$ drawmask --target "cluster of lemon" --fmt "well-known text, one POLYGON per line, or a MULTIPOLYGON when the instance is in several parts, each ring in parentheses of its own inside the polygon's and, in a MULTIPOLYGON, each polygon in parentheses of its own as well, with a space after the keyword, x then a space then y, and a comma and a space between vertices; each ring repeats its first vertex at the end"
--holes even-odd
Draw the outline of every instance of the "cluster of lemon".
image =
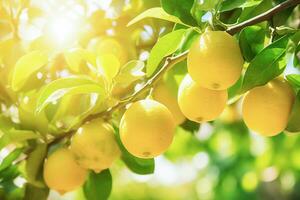
MULTIPOLYGON (((188 56, 188 73, 181 83, 179 88, 177 101, 180 109, 184 116, 191 120, 199 123, 214 120, 222 113, 226 106, 227 100, 227 89, 236 83, 236 81, 240 78, 244 62, 237 42, 234 37, 225 32, 219 31, 207 31, 193 43, 191 47, 188 56)), ((279 77, 272 80, 264 86, 256 87, 247 92, 243 99, 242 110, 243 119, 248 127, 259 134, 266 136, 273 136, 278 134, 286 128, 295 97, 295 93, 289 84, 283 78, 279 77)), ((175 110, 173 114, 178 112, 175 110)))
MULTIPOLYGON (((125 112, 120 122, 120 139, 126 149, 132 154, 140 158, 152 158, 161 154, 166 150, 172 142, 175 127, 183 122, 187 118, 198 123, 214 120, 222 113, 226 106, 227 100, 227 89, 231 86, 240 78, 244 61, 237 42, 235 38, 225 32, 217 31, 207 31, 196 40, 192 46, 188 55, 188 73, 179 86, 178 97, 174 96, 163 83, 155 87, 153 94, 153 99, 145 99, 132 103, 125 112)), ((114 135, 114 129, 106 122, 100 119, 84 124, 72 138, 70 148, 63 148, 53 153, 46 161, 44 167, 44 175, 45 181, 49 187, 63 193, 74 189, 83 184, 86 178, 87 170, 93 170, 97 172, 110 167, 114 160, 119 157, 120 151, 114 135)), ((295 96, 291 87, 282 79, 276 78, 264 86, 254 88, 245 95, 243 102, 243 118, 250 129, 267 136, 275 135, 284 130, 287 124, 295 96)))
POLYGON ((114 130, 112 126, 100 119, 86 124, 79 128, 71 140, 70 148, 61 148, 52 153, 45 162, 44 167, 44 179, 49 188, 56 190, 62 194, 66 192, 71 191, 79 187, 85 182, 87 175, 87 170, 94 170, 95 172, 99 172, 110 167, 114 160, 118 158, 120 154, 120 151, 114 135, 114 130))

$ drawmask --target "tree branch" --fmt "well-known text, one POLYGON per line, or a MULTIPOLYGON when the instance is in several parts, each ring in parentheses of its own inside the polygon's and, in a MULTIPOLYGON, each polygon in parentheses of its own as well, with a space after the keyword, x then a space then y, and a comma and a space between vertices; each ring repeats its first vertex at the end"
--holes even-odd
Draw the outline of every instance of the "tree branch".
POLYGON ((273 8, 255 17, 241 23, 230 27, 225 31, 229 33, 229 34, 233 35, 241 30, 245 27, 260 23, 261 22, 268 20, 276 14, 290 7, 300 4, 300 0, 288 0, 284 2, 280 4, 279 4, 273 8))

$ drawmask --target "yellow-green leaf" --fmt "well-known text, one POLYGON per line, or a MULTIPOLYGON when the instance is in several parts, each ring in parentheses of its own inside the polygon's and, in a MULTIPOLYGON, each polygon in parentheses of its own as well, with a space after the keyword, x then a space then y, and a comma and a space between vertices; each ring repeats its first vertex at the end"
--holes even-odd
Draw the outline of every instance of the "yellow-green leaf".
POLYGON ((47 55, 42 52, 38 51, 34 51, 34 52, 29 53, 20 58, 17 62, 14 69, 12 79, 12 88, 15 92, 16 91, 20 90, 24 85, 29 77, 35 72, 45 65, 48 61, 48 59, 47 55))
POLYGON ((120 69, 120 62, 118 58, 115 55, 111 54, 105 54, 97 57, 97 65, 98 73, 99 73, 105 77, 107 81, 111 82, 111 81, 118 73, 120 69))
POLYGON ((146 68, 147 73, 146 71, 148 77, 152 76, 159 66, 160 63, 165 57, 170 55, 176 51, 180 46, 188 29, 180 29, 175 31, 174 31, 160 38, 159 39, 152 49, 150 53, 146 68))
POLYGON ((81 48, 75 48, 77 49, 72 49, 67 51, 64 53, 67 64, 70 69, 75 72, 80 72, 80 71, 82 64, 87 63, 91 63, 94 67, 96 63, 96 57, 93 53, 81 48))
POLYGON ((85 94, 92 93, 96 93, 100 95, 100 96, 104 96, 105 92, 104 88, 100 85, 92 80, 89 79, 85 77, 75 76, 71 77, 59 79, 54 81, 49 84, 42 90, 38 99, 36 111, 41 112, 49 103, 57 101, 65 95, 85 94))
POLYGON ((130 26, 146 18, 154 18, 161 19, 176 23, 183 24, 185 25, 180 19, 174 16, 170 15, 164 11, 161 7, 154 7, 156 8, 151 8, 145 11, 139 15, 129 22, 127 26, 130 26))

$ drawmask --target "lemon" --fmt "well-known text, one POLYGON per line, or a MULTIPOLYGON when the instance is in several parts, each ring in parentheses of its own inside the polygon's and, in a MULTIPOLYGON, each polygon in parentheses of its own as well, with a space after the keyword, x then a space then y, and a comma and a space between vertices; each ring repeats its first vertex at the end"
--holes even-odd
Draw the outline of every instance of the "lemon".
POLYGON ((141 100, 132 104, 126 111, 123 116, 121 120, 120 127, 120 134, 121 140, 124 146, 129 152, 135 156, 142 158, 152 158, 161 154, 169 147, 172 141, 174 134, 175 123, 172 115, 168 108, 162 104, 153 100, 147 99, 145 100, 141 100))
POLYGON ((162 82, 155 87, 153 91, 153 95, 154 99, 163 104, 168 108, 173 115, 176 124, 178 125, 184 122, 185 121, 185 117, 182 113, 180 109, 178 104, 176 95, 175 95, 171 92, 167 86, 167 85, 162 82))
POLYGON ((187 118, 191 120, 199 123, 213 120, 217 118, 223 111, 226 105, 227 99, 227 90, 212 90, 204 88, 194 81, 192 79, 188 74, 181 83, 179 88, 178 95, 178 100, 179 106, 182 112, 187 118))
POLYGON ((201 86, 205 88, 216 90, 223 90, 228 88, 234 84, 239 78, 241 74, 243 63, 243 58, 238 44, 234 37, 225 32, 221 31, 206 31, 193 43, 190 49, 187 60, 188 64, 188 71, 194 81, 195 81, 201 86))
POLYGON ((243 118, 247 126, 254 131, 262 135, 267 136, 273 136, 278 134, 286 128, 292 107, 295 97, 293 90, 285 80, 278 78, 271 81, 267 84, 250 90, 245 96, 243 101, 242 110, 243 118))
POLYGON ((71 151, 65 148, 62 148, 57 150, 49 156, 44 165, 44 179, 48 187, 57 191, 61 194, 63 194, 66 192, 74 190, 79 187, 85 182, 87 174, 86 170, 82 168, 76 163, 75 158, 71 151))
POLYGON ((120 155, 120 151, 114 135, 114 131, 113 127, 109 124, 100 119, 99 120, 95 120, 88 123, 79 128, 75 135, 72 138, 70 147, 72 151, 75 155, 77 159, 77 161, 83 168, 90 169, 94 170, 95 172, 99 172, 110 167, 112 165, 113 161, 117 159, 120 155))

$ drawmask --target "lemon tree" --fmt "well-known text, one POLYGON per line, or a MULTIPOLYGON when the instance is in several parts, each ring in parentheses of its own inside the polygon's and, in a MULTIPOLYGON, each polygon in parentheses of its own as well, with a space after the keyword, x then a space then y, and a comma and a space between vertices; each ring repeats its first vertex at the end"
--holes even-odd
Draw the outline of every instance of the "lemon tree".
MULTIPOLYGON (((299 0, 212 0, 144 0, 84 1, 80 0, 46 1, 23 0, 19 1, 0 1, 0 199, 9 200, 43 200, 67 193, 89 200, 116 198, 115 194, 124 190, 113 189, 126 168, 139 175, 147 175, 161 172, 155 164, 166 159, 175 165, 183 160, 192 160, 198 170, 209 170, 198 174, 201 179, 191 185, 197 190, 182 199, 196 199, 195 194, 206 199, 266 199, 267 197, 256 196, 254 192, 267 191, 266 182, 280 180, 280 184, 287 185, 278 196, 285 194, 293 196, 291 187, 300 183, 293 175, 295 169, 300 170, 297 147, 298 142, 297 135, 300 131, 300 61, 299 0), (291 157, 289 161, 284 160, 287 151, 291 157), (259 147, 263 142, 267 144, 267 148, 259 147), (220 175, 213 179, 211 173, 220 175), (294 168, 288 169, 287 162, 294 168), (211 166, 212 171, 204 167, 211 166)), ((182 198, 177 195, 178 188, 170 192, 156 192, 155 195, 171 195, 162 199, 182 198)), ((144 197, 132 197, 128 199, 143 199, 144 197)), ((275 188, 276 194, 282 190, 275 188)))

